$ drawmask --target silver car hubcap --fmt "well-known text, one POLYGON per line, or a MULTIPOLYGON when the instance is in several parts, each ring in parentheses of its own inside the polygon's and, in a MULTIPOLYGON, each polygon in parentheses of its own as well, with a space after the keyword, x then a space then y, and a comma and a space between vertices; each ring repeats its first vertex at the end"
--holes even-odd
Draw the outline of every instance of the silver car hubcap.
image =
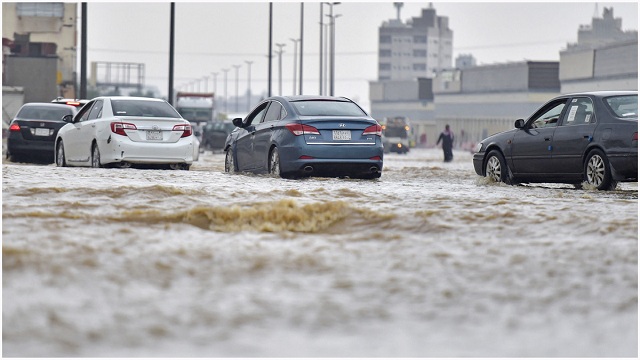
POLYGON ((225 161, 225 171, 228 172, 232 172, 234 171, 233 156, 230 149, 226 152, 225 161))
POLYGON ((64 151, 61 143, 60 145, 59 143, 58 148, 56 160, 58 166, 62 166, 64 162, 64 151))
POLYGON ((599 155, 595 155, 590 158, 587 168, 586 174, 588 183, 593 185, 597 187, 603 183, 605 174, 605 166, 604 161, 599 155))
POLYGON ((486 175, 491 179, 494 181, 499 182, 501 181, 501 165, 499 160, 494 156, 492 156, 488 161, 486 167, 486 175))
POLYGON ((279 160, 279 156, 277 150, 274 149, 272 152, 270 164, 270 174, 278 176, 280 173, 279 160))
POLYGON ((92 162, 92 166, 97 169, 100 165, 100 155, 99 150, 96 145, 93 150, 92 162))

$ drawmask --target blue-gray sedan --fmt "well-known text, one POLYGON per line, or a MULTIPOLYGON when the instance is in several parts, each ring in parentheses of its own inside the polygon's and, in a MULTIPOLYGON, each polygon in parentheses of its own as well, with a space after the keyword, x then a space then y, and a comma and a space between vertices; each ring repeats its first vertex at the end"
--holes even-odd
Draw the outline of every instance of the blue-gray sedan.
POLYGON ((232 121, 237 128, 228 136, 224 147, 226 172, 241 172, 264 173, 282 177, 319 176, 330 176, 372 179, 380 177, 383 165, 383 147, 381 139, 382 126, 353 101, 342 97, 312 96, 294 96, 286 97, 274 96, 266 99, 258 104, 244 119, 237 118, 232 121))

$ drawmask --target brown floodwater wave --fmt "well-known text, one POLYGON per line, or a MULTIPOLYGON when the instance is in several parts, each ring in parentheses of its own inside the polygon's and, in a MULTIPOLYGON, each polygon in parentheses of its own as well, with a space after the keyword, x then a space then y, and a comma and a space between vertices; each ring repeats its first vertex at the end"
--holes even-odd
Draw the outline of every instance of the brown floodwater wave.
POLYGON ((334 201, 317 203, 301 204, 292 199, 284 199, 277 201, 256 203, 226 207, 198 206, 188 210, 173 212, 163 212, 155 210, 139 209, 124 212, 120 215, 108 219, 115 222, 172 223, 186 223, 207 230, 226 232, 255 231, 260 232, 278 232, 319 233, 335 229, 336 227, 388 222, 396 217, 392 214, 382 214, 371 210, 355 208, 343 201, 334 201))

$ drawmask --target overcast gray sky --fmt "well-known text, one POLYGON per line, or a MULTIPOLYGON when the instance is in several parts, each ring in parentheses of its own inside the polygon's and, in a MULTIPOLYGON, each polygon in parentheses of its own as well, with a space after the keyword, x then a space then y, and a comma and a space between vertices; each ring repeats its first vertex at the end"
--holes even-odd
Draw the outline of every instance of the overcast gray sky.
MULTIPOLYGON (((559 51, 576 41, 579 25, 590 25, 594 16, 602 17, 603 7, 613 7, 615 17, 621 17, 623 30, 638 30, 638 2, 569 2, 446 2, 433 2, 437 15, 449 17, 449 25, 453 32, 454 59, 460 54, 472 54, 480 65, 525 60, 559 60, 559 51)), ((269 6, 268 2, 189 2, 177 1, 176 5, 175 60, 174 85, 179 90, 188 90, 189 84, 208 75, 207 91, 213 91, 212 73, 217 72, 217 96, 224 96, 223 69, 231 69, 227 75, 227 96, 235 96, 236 80, 234 65, 239 65, 238 94, 246 94, 248 77, 246 61, 251 61, 251 93, 266 93, 268 74, 268 26, 269 6)), ((159 87, 163 97, 168 94, 169 34, 170 2, 88 2, 88 61, 106 61, 144 63, 146 67, 146 84, 159 87)), ((336 71, 335 94, 351 98, 369 109, 369 82, 377 79, 378 28, 384 21, 397 17, 393 2, 351 1, 334 6, 334 13, 342 15, 336 19, 336 71)), ((300 2, 273 2, 273 43, 285 43, 283 58, 283 94, 288 95, 293 92, 293 64, 294 42, 289 39, 300 36, 300 2)), ((303 91, 309 94, 318 94, 320 2, 304 2, 303 91)), ((430 6, 428 1, 406 1, 401 11, 402 21, 421 15, 421 9, 430 6)), ((278 60, 274 58, 272 94, 278 95, 278 60)), ((204 91, 204 81, 199 88, 204 91)))

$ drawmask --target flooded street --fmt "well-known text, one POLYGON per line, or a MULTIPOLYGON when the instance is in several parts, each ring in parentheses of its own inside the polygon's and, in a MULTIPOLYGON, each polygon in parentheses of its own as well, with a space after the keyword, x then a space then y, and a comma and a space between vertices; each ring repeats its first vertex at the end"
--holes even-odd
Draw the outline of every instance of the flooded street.
POLYGON ((147 357, 170 356, 235 357, 636 357, 638 352, 638 183, 621 183, 616 191, 575 190, 567 185, 511 186, 489 182, 474 173, 470 153, 455 152, 454 163, 443 163, 441 149, 414 149, 408 155, 386 154, 383 175, 378 181, 322 178, 291 180, 223 172, 224 154, 205 152, 189 171, 71 168, 3 162, 2 196, 3 304, 3 357, 147 357))

